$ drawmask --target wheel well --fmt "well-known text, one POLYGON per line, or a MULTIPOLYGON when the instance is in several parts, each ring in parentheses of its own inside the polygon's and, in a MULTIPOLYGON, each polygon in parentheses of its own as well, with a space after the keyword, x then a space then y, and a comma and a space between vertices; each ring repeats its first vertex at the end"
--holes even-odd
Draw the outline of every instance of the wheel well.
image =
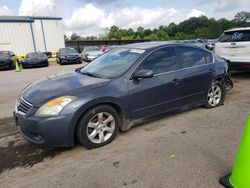
POLYGON ((124 128, 125 124, 125 116, 123 111, 122 110, 117 104, 109 102, 103 102, 105 103, 100 103, 96 105, 94 105, 90 107, 81 113, 81 114, 77 120, 75 125, 74 136, 75 142, 76 140, 76 133, 78 124, 80 120, 85 113, 92 108, 102 105, 108 105, 114 108, 117 112, 119 116, 120 120, 120 129, 122 129, 122 130, 126 128, 124 128))

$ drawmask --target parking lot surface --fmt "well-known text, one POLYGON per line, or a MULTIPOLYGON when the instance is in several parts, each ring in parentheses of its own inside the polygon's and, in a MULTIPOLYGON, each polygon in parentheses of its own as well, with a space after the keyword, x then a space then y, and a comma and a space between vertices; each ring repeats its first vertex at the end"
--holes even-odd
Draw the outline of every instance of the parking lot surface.
POLYGON ((19 74, 12 71, 1 72, 0 95, 1 120, 0 128, 2 135, 0 139, 0 156, 4 159, 0 165, 0 187, 84 187, 88 188, 107 187, 158 187, 181 188, 208 187, 219 188, 218 179, 229 172, 233 163, 240 138, 250 107, 250 89, 249 84, 250 74, 244 73, 234 73, 232 77, 235 85, 233 90, 226 96, 225 105, 212 109, 199 108, 179 113, 170 114, 153 121, 139 125, 124 133, 120 133, 116 139, 108 145, 99 149, 88 150, 78 145, 74 148, 59 150, 52 149, 45 151, 32 147, 17 134, 11 134, 15 129, 13 122, 8 118, 2 118, 11 116, 16 97, 23 87, 35 80, 51 74, 70 71, 80 65, 63 66, 64 70, 59 66, 55 65, 47 68, 25 70, 19 74), (33 157, 27 158, 28 154, 39 157, 31 163, 27 162, 26 166, 15 159, 24 157, 31 161, 33 157), (9 154, 16 156, 6 159, 9 154), (8 166, 4 162, 12 164, 8 166))

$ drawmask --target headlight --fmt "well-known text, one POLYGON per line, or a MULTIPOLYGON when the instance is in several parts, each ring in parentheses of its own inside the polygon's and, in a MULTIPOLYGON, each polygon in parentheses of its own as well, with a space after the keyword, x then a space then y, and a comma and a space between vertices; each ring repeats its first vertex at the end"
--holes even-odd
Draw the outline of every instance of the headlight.
POLYGON ((60 56, 60 58, 64 59, 66 57, 64 56, 60 56))
POLYGON ((35 116, 39 117, 43 117, 56 116, 63 110, 63 108, 75 99, 76 99, 76 97, 70 96, 63 96, 52 100, 46 103, 38 109, 35 115, 35 116))

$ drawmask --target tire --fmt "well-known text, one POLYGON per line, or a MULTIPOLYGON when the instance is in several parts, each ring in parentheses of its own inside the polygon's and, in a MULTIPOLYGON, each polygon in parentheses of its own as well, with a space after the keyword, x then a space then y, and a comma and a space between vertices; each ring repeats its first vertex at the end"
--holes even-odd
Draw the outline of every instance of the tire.
POLYGON ((224 104, 225 94, 225 89, 221 83, 222 82, 216 81, 212 83, 207 92, 206 97, 206 103, 205 107, 208 108, 214 108, 224 104))
POLYGON ((16 67, 14 61, 11 65, 10 69, 13 70, 15 70, 16 67))
POLYGON ((120 121, 119 116, 116 110, 110 106, 106 105, 99 105, 101 106, 94 107, 89 110, 83 115, 78 124, 76 133, 78 141, 84 146, 89 149, 96 148, 106 145, 112 141, 114 139, 118 132, 120 124, 120 121), (108 120, 106 124, 105 125, 105 120, 108 120), (102 124, 99 123, 102 122, 102 124))

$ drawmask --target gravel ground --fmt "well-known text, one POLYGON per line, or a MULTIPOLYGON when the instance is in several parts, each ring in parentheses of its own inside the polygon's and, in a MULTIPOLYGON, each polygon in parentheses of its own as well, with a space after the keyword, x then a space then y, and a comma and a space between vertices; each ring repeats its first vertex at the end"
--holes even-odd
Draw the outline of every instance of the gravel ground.
MULTIPOLYGON (((1 162, 0 166, 3 172, 0 175, 0 187, 82 187, 90 188, 105 187, 109 188, 116 187, 149 187, 192 188, 196 187, 203 188, 211 187, 215 188, 223 187, 218 184, 218 179, 229 172, 233 163, 243 128, 245 124, 245 120, 250 110, 250 88, 249 86, 250 74, 244 73, 234 73, 233 78, 235 85, 234 89, 228 94, 224 105, 214 109, 210 109, 198 108, 180 113, 169 115, 133 128, 129 131, 125 133, 120 133, 116 139, 110 144, 104 147, 92 150, 87 150, 80 146, 65 150, 41 150, 38 148, 33 148, 17 134, 15 135, 8 135, 6 129, 13 131, 13 126, 10 119, 6 118, 2 120, 0 125, 9 123, 8 128, 0 129, 3 137, 0 136, 0 152, 1 162), (21 152, 21 156, 14 157, 10 160, 6 160, 8 155, 16 155, 16 151, 21 152), (27 156, 33 153, 35 153, 33 158, 27 156), (17 158, 25 159, 19 161, 17 158)), ((9 106, 14 104, 14 100, 21 89, 25 85, 40 77, 59 71, 60 67, 56 66, 52 66, 46 69, 26 70, 21 73, 3 73, 6 84, 1 83, 1 88, 8 88, 0 91, 0 99, 1 117, 7 116, 11 115, 12 110, 9 106), (30 71, 36 71, 35 76, 31 77, 30 71)), ((67 66, 67 70, 72 69, 71 66, 67 66)))

